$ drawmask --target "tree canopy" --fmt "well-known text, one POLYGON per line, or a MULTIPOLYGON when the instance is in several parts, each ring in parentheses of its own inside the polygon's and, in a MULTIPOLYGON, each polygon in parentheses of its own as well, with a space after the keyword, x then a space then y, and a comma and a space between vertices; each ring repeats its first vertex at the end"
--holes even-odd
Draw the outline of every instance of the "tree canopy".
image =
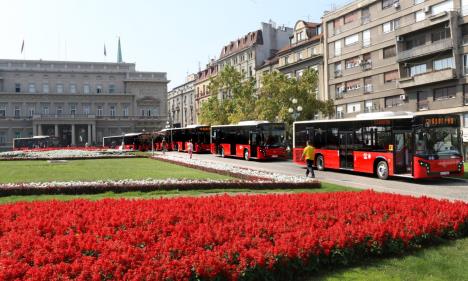
POLYGON ((255 86, 257 82, 252 78, 246 78, 232 66, 227 66, 215 77, 211 79, 210 83, 209 90, 213 94, 211 98, 201 106, 200 115, 200 123, 211 125, 235 123, 246 120, 266 120, 272 122, 285 122, 290 126, 294 120, 293 115, 288 112, 289 108, 294 108, 297 112, 297 107, 301 105, 302 109, 296 120, 308 120, 313 119, 320 113, 324 116, 331 116, 334 111, 333 100, 323 101, 317 99, 318 83, 318 72, 312 69, 305 70, 300 79, 290 78, 279 72, 274 71, 263 76, 262 79, 262 87, 257 90, 255 86), (297 104, 293 104, 293 99, 297 100, 297 104))

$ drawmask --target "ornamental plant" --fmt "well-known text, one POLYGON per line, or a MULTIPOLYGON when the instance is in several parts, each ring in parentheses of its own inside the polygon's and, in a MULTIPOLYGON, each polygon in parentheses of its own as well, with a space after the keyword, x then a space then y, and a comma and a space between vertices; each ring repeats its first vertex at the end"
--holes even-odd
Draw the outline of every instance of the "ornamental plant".
POLYGON ((97 201, 77 200, 66 202, 54 201, 0 205, 0 280, 254 280, 289 280, 297 278, 303 273, 338 264, 346 264, 365 257, 404 253, 410 249, 435 242, 443 238, 455 238, 467 235, 468 203, 454 202, 364 191, 320 194, 283 194, 231 196, 226 195, 197 198, 180 198, 149 200, 105 200, 97 201))

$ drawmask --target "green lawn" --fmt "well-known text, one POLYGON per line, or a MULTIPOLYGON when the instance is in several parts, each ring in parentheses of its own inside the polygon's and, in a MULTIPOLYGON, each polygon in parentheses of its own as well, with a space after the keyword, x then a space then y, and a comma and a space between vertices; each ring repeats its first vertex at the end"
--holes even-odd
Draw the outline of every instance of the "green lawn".
POLYGON ((278 193, 295 193, 308 192, 312 193, 317 192, 357 191, 359 190, 355 189, 332 184, 322 183, 322 187, 319 189, 279 189, 263 190, 241 189, 218 189, 202 190, 180 191, 176 190, 166 191, 136 192, 128 192, 122 193, 108 192, 99 194, 79 195, 39 195, 17 196, 0 197, 0 204, 10 203, 22 201, 29 201, 62 200, 70 200, 82 198, 92 200, 98 200, 106 198, 117 198, 140 199, 149 199, 165 197, 186 196, 199 196, 219 194, 229 193, 230 194, 255 194, 278 193))
POLYGON ((132 179, 146 179, 150 178, 154 179, 177 178, 202 179, 229 179, 229 177, 188 168, 155 160, 144 158, 138 158, 136 159, 110 159, 88 160, 76 160, 58 164, 49 163, 46 161, 0 161, 0 183, 36 182, 59 181, 82 181, 132 179))
POLYGON ((408 280, 444 280, 457 281, 468 280, 468 271, 467 267, 468 263, 468 238, 464 238, 441 245, 417 251, 411 255, 401 257, 382 259, 376 259, 372 261, 365 261, 362 265, 333 271, 324 272, 308 280, 325 280, 329 281, 348 280, 374 280, 385 281, 408 280))

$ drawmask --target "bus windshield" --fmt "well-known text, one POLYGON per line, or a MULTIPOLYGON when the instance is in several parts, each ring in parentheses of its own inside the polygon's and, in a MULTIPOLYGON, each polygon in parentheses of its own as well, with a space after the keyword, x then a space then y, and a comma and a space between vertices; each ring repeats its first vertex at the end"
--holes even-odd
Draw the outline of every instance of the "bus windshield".
POLYGON ((264 145, 272 147, 273 146, 283 146, 284 144, 284 129, 282 129, 268 128, 263 131, 263 139, 264 145))
POLYGON ((460 148, 460 132, 458 128, 452 127, 438 127, 436 128, 420 128, 416 130, 415 138, 416 150, 415 148, 416 155, 427 155, 446 156, 450 156, 454 155, 459 156, 461 155, 460 148))

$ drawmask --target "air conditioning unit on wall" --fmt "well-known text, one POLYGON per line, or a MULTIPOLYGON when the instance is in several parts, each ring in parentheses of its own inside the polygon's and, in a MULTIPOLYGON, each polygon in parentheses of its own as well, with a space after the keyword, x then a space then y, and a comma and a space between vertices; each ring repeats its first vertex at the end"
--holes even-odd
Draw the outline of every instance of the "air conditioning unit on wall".
POLYGON ((397 36, 396 39, 397 42, 403 42, 404 40, 405 39, 401 36, 397 36))
POLYGON ((431 12, 431 6, 428 6, 424 7, 424 11, 423 9, 424 13, 426 13, 426 14, 431 12))
POLYGON ((406 100, 407 96, 405 94, 401 94, 399 97, 401 101, 402 99, 402 101, 406 100))
POLYGON ((399 9, 400 7, 400 2, 398 1, 393 4, 393 5, 395 9, 399 9))

